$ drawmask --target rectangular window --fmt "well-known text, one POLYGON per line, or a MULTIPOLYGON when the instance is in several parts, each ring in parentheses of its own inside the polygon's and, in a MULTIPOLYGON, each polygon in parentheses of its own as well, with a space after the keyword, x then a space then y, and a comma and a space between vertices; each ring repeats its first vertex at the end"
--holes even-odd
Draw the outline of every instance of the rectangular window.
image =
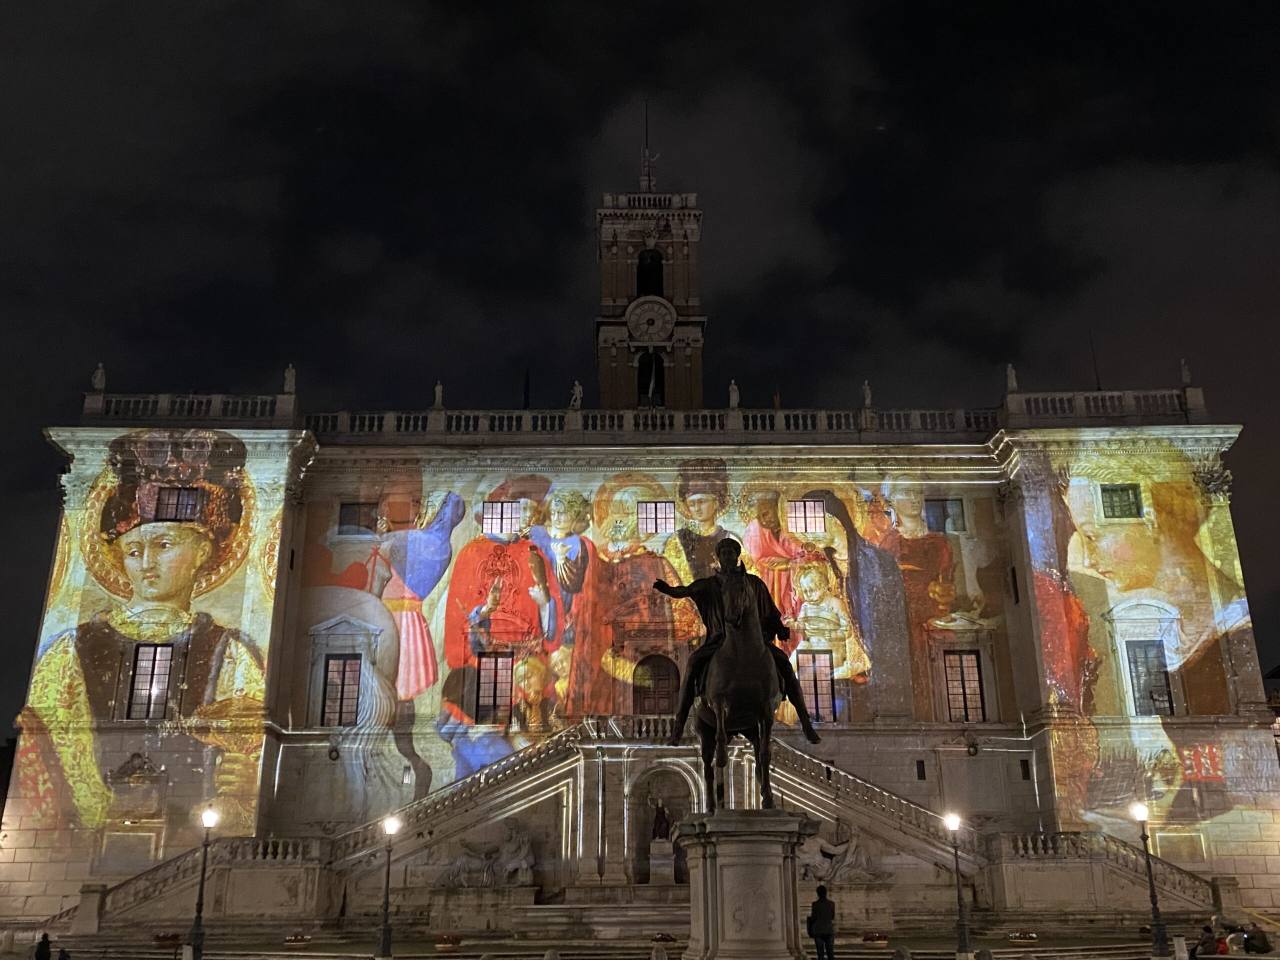
POLYGON ((924 781, 927 779, 926 770, 926 764, 924 760, 916 760, 915 765, 916 779, 919 781, 924 781))
POLYGON ((156 504, 155 517, 156 521, 193 521, 199 519, 200 513, 202 490, 192 487, 161 487, 158 491, 156 504))
POLYGON ((960 533, 966 530, 963 499, 954 498, 946 499, 926 499, 924 505, 925 518, 927 527, 930 532, 947 533, 960 533))
POLYGON ((325 671, 321 725, 328 727, 346 727, 355 725, 358 717, 359 694, 361 673, 361 656, 357 654, 332 654, 325 657, 325 671))
POLYGON ((797 675, 803 694, 806 706, 814 722, 831 722, 835 720, 834 700, 833 655, 829 651, 797 652, 797 675))
POLYGON ((360 503, 341 503, 339 512, 338 535, 359 535, 377 532, 378 507, 377 503, 358 502, 360 503))
POLYGON ((1013 603, 1016 605, 1020 603, 1020 592, 1016 567, 1010 566, 1010 582, 1012 593, 1013 603))
POLYGON ((951 722, 982 722, 986 720, 979 652, 975 650, 944 651, 944 675, 946 687, 948 718, 951 722))
POLYGON ((1102 484, 1101 491, 1103 516, 1108 519, 1139 518, 1143 517, 1141 490, 1139 484, 1102 484))
POLYGON ((642 535, 663 534, 673 533, 675 529, 675 504, 671 501, 642 501, 637 504, 639 531, 642 535))
POLYGON ((825 519, 825 503, 821 500, 789 500, 787 504, 787 520, 790 531, 797 533, 807 533, 820 534, 826 532, 825 519))
POLYGON ((134 664, 126 719, 164 719, 167 706, 173 649, 168 644, 138 644, 135 649, 134 664))
POLYGON ((1163 643, 1160 639, 1148 640, 1131 640, 1125 644, 1136 716, 1173 715, 1173 706, 1163 643))
POLYGON ((482 653, 478 655, 477 684, 477 705, 475 719, 478 724, 506 724, 511 715, 513 658, 511 653, 482 653))
POLYGON ((1030 761, 1025 758, 1019 759, 1021 779, 1024 781, 1031 781, 1031 768, 1030 761))
POLYGON ((494 535, 509 535, 519 531, 521 524, 521 505, 519 501, 490 501, 482 504, 482 529, 485 534, 494 535))

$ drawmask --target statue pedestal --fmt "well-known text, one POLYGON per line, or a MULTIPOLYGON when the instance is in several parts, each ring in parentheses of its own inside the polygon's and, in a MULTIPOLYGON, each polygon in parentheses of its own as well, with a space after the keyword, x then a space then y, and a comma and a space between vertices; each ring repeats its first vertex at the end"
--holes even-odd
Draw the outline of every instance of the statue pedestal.
POLYGON ((799 815, 779 810, 726 810, 691 817, 679 823, 674 833, 675 842, 686 850, 690 877, 690 939, 682 960, 803 960, 806 955, 801 945, 804 935, 797 895, 796 847, 817 832, 818 824, 799 815))
POLYGON ((649 884, 675 884, 675 867, 674 846, 672 841, 655 839, 650 841, 649 856, 649 884))

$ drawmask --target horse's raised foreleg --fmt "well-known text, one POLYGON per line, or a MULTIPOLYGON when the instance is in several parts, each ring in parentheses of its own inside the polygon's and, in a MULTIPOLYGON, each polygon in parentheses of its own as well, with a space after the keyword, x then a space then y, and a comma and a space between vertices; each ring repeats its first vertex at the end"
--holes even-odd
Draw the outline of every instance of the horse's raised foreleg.
POLYGON ((755 745, 756 775, 759 784, 762 808, 771 809, 775 806, 771 786, 770 772, 772 715, 767 712, 757 727, 757 739, 755 745))

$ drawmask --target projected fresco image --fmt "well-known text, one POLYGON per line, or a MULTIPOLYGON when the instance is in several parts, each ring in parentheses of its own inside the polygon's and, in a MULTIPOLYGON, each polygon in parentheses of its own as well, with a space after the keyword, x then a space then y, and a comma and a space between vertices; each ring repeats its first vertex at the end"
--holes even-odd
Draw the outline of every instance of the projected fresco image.
POLYGON ((1252 628, 1225 498, 1217 505, 1182 453, 1169 449, 1126 456, 1059 456, 1050 463, 1054 495, 1046 503, 1042 535, 1031 539, 1050 699, 1086 717, 1107 717, 1109 722, 1054 730, 1061 797, 1071 815, 1115 830, 1125 823, 1127 806, 1135 796, 1149 798, 1155 819, 1193 822, 1211 816, 1205 785, 1228 785, 1242 797, 1256 792, 1253 760, 1204 731, 1174 718, 1233 713, 1226 673, 1233 644, 1252 644, 1252 628))
POLYGON ((117 436, 80 504, 67 504, 28 701, 19 720, 24 731, 15 792, 38 823, 106 829, 103 857, 150 859, 167 820, 177 815, 183 822, 201 801, 215 801, 229 829, 252 831, 261 753, 267 635, 270 627, 275 556, 279 538, 279 505, 263 503, 256 490, 267 477, 254 477, 244 443, 229 433, 207 430, 146 430, 117 436), (144 745, 120 732, 131 721, 148 721, 144 745))
MULTIPOLYGON (((690 458, 663 478, 640 471, 567 475, 518 474, 445 480, 432 476, 361 501, 317 500, 307 506, 303 615, 312 649, 314 724, 332 730, 341 818, 365 819, 465 775, 585 716, 620 714, 671 715, 690 650, 703 639, 703 626, 690 599, 671 600, 651 587, 657 579, 680 585, 715 572, 714 545, 725 536, 741 541, 745 566, 767 583, 792 634, 786 647, 822 721, 868 719, 883 710, 932 720, 943 695, 930 650, 1003 631, 1003 569, 1008 566, 1001 531, 989 501, 928 498, 906 478, 818 486, 731 468, 718 458, 690 458)), ((795 722, 786 707, 778 719, 795 722)))

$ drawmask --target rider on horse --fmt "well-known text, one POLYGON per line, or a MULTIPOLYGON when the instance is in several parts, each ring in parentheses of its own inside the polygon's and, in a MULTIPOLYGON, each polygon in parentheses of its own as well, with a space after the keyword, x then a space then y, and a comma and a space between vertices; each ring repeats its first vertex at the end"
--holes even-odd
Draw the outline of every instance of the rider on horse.
POLYGON ((672 598, 692 598, 707 629, 706 640, 691 654, 677 711, 675 727, 670 742, 675 745, 682 738, 685 725, 696 696, 701 694, 707 667, 724 639, 725 623, 724 598, 726 593, 723 582, 732 577, 744 577, 755 596, 759 619, 766 643, 778 672, 780 685, 786 697, 794 706, 806 739, 816 744, 821 740, 811 722, 798 680, 787 656, 773 641, 789 639, 790 631, 782 622, 780 614, 764 582, 754 575, 748 574, 740 563, 741 545, 733 538, 724 538, 716 545, 716 554, 721 569, 715 576, 698 579, 686 586, 673 586, 660 579, 654 583, 655 589, 672 598))

